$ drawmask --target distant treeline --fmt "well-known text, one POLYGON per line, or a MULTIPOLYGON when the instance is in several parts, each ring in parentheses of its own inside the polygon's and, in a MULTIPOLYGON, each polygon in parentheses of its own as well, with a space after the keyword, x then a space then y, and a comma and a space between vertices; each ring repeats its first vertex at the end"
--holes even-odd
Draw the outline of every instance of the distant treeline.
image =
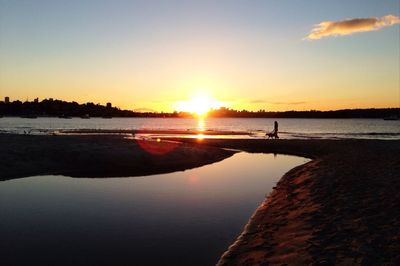
MULTIPOLYGON (((15 101, 8 103, 0 102, 0 116, 48 116, 52 117, 56 116, 67 117, 135 117, 192 117, 195 115, 185 112, 174 112, 170 113, 158 112, 136 112, 128 110, 122 110, 116 107, 112 107, 111 104, 107 106, 92 103, 80 104, 76 102, 69 102, 58 100, 46 99, 40 102, 39 101, 27 102, 15 101)), ((295 111, 273 112, 263 110, 253 111, 242 110, 240 111, 223 107, 216 110, 212 110, 208 113, 207 117, 222 117, 245 118, 381 118, 395 116, 399 116, 400 112, 400 108, 360 109, 350 109, 330 111, 319 111, 315 110, 305 111, 295 111)))
POLYGON ((67 117, 82 117, 86 116, 95 117, 126 117, 145 116, 149 116, 152 114, 141 113, 137 113, 127 110, 122 110, 116 107, 102 105, 91 103, 80 104, 76 102, 69 102, 58 100, 46 99, 40 102, 39 101, 27 102, 15 101, 8 103, 0 102, 0 115, 7 116, 48 116, 52 117, 56 116, 67 117))
POLYGON ((319 111, 315 110, 303 111, 293 111, 273 112, 261 110, 254 112, 245 110, 239 111, 226 108, 220 108, 220 109, 211 111, 208 116, 217 117, 229 117, 252 118, 382 118, 396 116, 400 115, 400 108, 381 108, 377 109, 373 108, 367 109, 348 109, 329 111, 319 111))

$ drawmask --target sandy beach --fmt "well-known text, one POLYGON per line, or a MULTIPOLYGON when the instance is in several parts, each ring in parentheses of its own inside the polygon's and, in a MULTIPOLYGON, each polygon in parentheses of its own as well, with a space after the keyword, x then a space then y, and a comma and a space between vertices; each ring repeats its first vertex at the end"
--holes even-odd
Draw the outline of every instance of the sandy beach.
POLYGON ((241 235, 219 261, 217 265, 394 265, 398 265, 400 261, 400 188, 400 141, 348 140, 280 140, 276 141, 242 140, 204 140, 201 144, 239 149, 251 152, 271 152, 298 155, 313 158, 310 162, 293 169, 283 176, 273 191, 257 209, 241 235))
POLYGON ((222 256, 217 265, 318 265, 322 264, 353 265, 398 265, 400 261, 400 167, 400 141, 356 140, 265 140, 169 139, 180 142, 154 141, 138 141, 118 136, 31 136, 2 134, 0 138, 0 164, 1 180, 37 175, 59 174, 77 177, 103 177, 148 175, 183 170, 215 162, 227 158, 239 150, 248 152, 290 154, 309 158, 313 160, 291 170, 283 176, 273 191, 261 204, 250 219, 243 232, 222 256))
POLYGON ((400 266, 400 0, 360 1, 188 1, 142 0, 88 1, 70 0, 0 1, 0 236, 0 266, 43 265, 72 266, 103 265, 243 266, 250 265, 371 265, 400 266))
POLYGON ((234 152, 212 147, 196 147, 190 144, 152 141, 141 141, 125 138, 125 136, 95 135, 48 136, 0 134, 0 181, 9 179, 39 175, 63 175, 75 177, 115 177, 140 176, 180 171, 200 166, 222 160, 234 154, 234 152))

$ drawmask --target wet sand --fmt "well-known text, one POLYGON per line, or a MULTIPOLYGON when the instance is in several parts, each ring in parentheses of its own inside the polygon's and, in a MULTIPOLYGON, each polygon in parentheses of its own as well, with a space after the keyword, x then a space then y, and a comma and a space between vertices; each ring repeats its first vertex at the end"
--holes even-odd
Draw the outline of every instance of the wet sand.
POLYGON ((234 151, 219 149, 226 148, 255 152, 289 154, 311 158, 314 160, 293 169, 283 176, 273 191, 262 203, 251 218, 244 231, 221 258, 217 265, 332 265, 400 265, 400 141, 356 140, 253 140, 179 139, 183 144, 164 142, 138 142, 118 136, 40 136, 0 135, 0 166, 1 180, 32 175, 57 174, 94 177, 131 176, 161 173, 187 169, 221 160, 232 155, 234 151))
POLYGON ((54 133, 59 135, 68 134, 126 134, 132 134, 155 135, 185 135, 196 135, 200 134, 205 135, 249 135, 249 132, 243 131, 228 131, 206 130, 175 130, 169 129, 171 130, 147 129, 125 129, 127 130, 119 129, 77 129, 73 130, 60 130, 54 133))
POLYGON ((283 176, 273 191, 257 209, 242 233, 220 260, 217 265, 400 265, 400 141, 354 140, 272 140, 263 141, 256 140, 201 140, 202 145, 234 148, 254 152, 272 152, 298 155, 313 158, 310 162, 293 169, 283 176))
POLYGON ((180 171, 216 162, 231 156, 234 152, 212 147, 197 147, 189 144, 165 142, 145 141, 127 139, 122 136, 92 136, 94 135, 51 136, 0 134, 0 181, 9 179, 40 175, 63 175, 75 177, 115 177, 140 176, 180 171))

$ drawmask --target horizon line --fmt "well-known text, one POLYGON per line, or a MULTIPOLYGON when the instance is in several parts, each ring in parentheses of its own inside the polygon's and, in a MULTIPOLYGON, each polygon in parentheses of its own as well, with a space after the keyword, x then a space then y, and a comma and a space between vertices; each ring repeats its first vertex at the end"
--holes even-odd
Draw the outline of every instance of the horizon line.
MULTIPOLYGON (((35 101, 36 97, 33 101, 26 100, 22 101, 18 99, 11 101, 7 103, 3 100, 0 100, 0 104, 11 104, 15 102, 28 103, 41 103, 45 101, 58 101, 66 103, 76 103, 80 105, 84 105, 91 104, 107 107, 108 104, 111 104, 111 108, 115 108, 121 111, 128 111, 133 113, 148 114, 172 114, 176 113, 181 114, 193 114, 193 112, 183 111, 173 110, 175 111, 157 111, 153 109, 147 108, 123 109, 117 106, 112 106, 111 101, 105 104, 90 102, 81 103, 83 102, 61 100, 61 99, 46 98, 41 101, 35 101), (137 110, 142 109, 147 109, 150 111, 142 112, 137 110)), ((327 110, 314 109, 300 110, 293 109, 281 111, 277 111, 264 109, 253 110, 241 109, 236 109, 228 107, 222 106, 217 109, 210 109, 207 113, 215 111, 224 110, 238 112, 261 113, 274 113, 297 112, 332 112, 354 110, 368 110, 391 109, 400 109, 400 107, 369 107, 363 108, 359 107, 353 108, 331 109, 327 110)))

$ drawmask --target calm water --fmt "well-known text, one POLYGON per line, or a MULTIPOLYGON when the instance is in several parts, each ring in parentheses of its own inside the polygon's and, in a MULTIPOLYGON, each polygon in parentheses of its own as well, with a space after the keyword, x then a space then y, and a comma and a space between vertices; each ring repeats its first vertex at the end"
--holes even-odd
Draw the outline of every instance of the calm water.
POLYGON ((283 174, 294 166, 307 162, 304 158, 280 155, 239 153, 221 162, 188 171, 143 177, 98 179, 90 178, 73 178, 61 176, 39 176, 0 182, 0 265, 12 261, 12 265, 20 263, 26 265, 123 265, 157 265, 213 265, 242 230, 252 213, 283 174))
MULTIPOLYGON (((244 131, 252 133, 252 137, 264 137, 263 131, 272 131, 274 119, 254 118, 255 119, 232 118, 210 118, 202 120, 194 119, 172 118, 123 118, 103 119, 99 118, 85 119, 76 118, 70 119, 48 118, 29 119, 5 117, 0 119, 0 132, 6 132, 38 134, 47 134, 57 130, 68 129, 171 129, 190 130, 195 129, 225 131, 244 131)), ((361 138, 384 139, 400 139, 400 120, 396 121, 386 121, 382 119, 278 119, 281 138, 361 138)))

